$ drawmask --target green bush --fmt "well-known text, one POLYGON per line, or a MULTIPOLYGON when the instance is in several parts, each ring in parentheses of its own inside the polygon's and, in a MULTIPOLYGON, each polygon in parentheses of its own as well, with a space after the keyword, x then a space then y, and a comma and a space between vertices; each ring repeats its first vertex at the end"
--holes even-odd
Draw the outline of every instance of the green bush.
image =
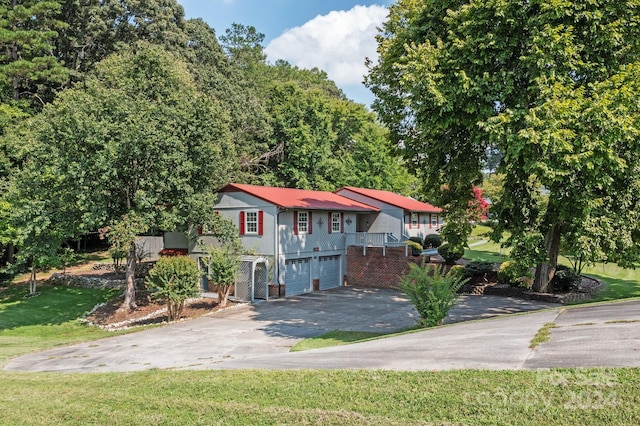
POLYGON ((154 292, 154 297, 159 299, 166 300, 168 312, 168 320, 173 321, 179 318, 184 306, 186 299, 199 296, 199 284, 200 272, 195 261, 185 256, 176 256, 174 257, 163 257, 159 259, 155 265, 149 272, 146 281, 154 292))
POLYGON ((451 246, 447 243, 446 243, 438 247, 438 252, 444 259, 446 264, 451 265, 455 264, 457 260, 461 259, 464 254, 464 247, 455 247, 451 246))
POLYGON ((426 248, 437 248, 441 246, 442 244, 442 238, 440 235, 436 234, 428 234, 424 239, 423 243, 423 247, 426 248))
POLYGON ((504 261, 500 266, 498 272, 498 280, 500 283, 509 284, 516 287, 520 285, 521 279, 523 277, 529 277, 530 273, 528 269, 524 267, 520 264, 515 261, 504 261))
POLYGON ((414 264, 410 264, 410 271, 401 277, 400 287, 407 295, 414 305, 420 316, 419 325, 423 327, 430 327, 442 324, 448 313, 455 303, 457 292, 468 279, 444 274, 443 269, 434 267, 424 268, 414 264))
POLYGON ((558 265, 556 271, 555 275, 552 281, 554 291, 559 292, 567 292, 575 290, 578 288, 581 282, 582 278, 574 269, 567 267, 563 265, 558 265))
POLYGON ((483 261, 470 261, 464 268, 466 274, 470 277, 474 277, 483 276, 488 273, 493 271, 494 266, 493 262, 483 261))
POLYGON ((419 255, 422 253, 423 249, 422 245, 412 240, 408 240, 407 243, 408 247, 412 250, 412 254, 415 255, 419 255))
POLYGON ((461 265, 453 265, 450 269, 447 275, 452 278, 459 278, 463 279, 467 277, 467 275, 465 271, 465 266, 461 265))
POLYGON ((409 238, 409 241, 412 241, 417 243, 421 245, 422 247, 422 238, 414 236, 409 238))

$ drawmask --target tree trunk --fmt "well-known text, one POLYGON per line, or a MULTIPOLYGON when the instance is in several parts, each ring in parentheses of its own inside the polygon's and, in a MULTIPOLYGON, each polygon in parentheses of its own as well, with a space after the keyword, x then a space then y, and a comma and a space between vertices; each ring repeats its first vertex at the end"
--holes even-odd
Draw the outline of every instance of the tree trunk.
POLYGON ((36 294, 37 282, 37 277, 36 262, 34 257, 32 260, 32 268, 29 281, 29 295, 32 296, 36 294))
POLYGON ((549 261, 538 264, 536 268, 534 281, 532 289, 537 292, 544 293, 551 291, 550 284, 555 275, 560 248, 561 227, 561 223, 557 223, 550 228, 545 237, 545 248, 546 248, 549 261))
POLYGON ((127 261, 126 274, 126 283, 125 296, 124 301, 120 309, 127 310, 129 311, 135 309, 137 306, 135 302, 136 299, 135 294, 135 288, 136 254, 135 244, 132 243, 127 254, 126 261, 127 261))
POLYGON ((231 286, 232 285, 220 285, 218 289, 218 301, 219 307, 226 307, 228 302, 228 296, 230 292, 231 286))
POLYGON ((15 246, 11 243, 9 243, 6 248, 6 256, 7 262, 11 264, 15 263, 15 246))

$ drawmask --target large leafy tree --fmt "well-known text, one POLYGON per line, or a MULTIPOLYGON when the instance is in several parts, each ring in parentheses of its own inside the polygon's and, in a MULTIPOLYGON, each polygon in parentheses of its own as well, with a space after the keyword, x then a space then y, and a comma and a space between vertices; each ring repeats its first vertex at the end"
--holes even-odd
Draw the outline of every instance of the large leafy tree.
POLYGON ((238 154, 239 166, 232 178, 237 181, 250 181, 255 173, 259 173, 272 153, 268 143, 272 130, 259 82, 252 70, 267 68, 260 56, 256 55, 255 61, 249 68, 245 63, 241 63, 233 56, 227 55, 217 40, 214 30, 200 19, 186 20, 185 27, 189 40, 184 54, 188 61, 200 90, 223 103, 231 119, 230 126, 232 133, 232 139, 238 154))
POLYGON ((126 49, 140 40, 159 45, 172 52, 177 52, 187 44, 183 7, 174 0, 61 0, 61 18, 67 24, 55 41, 56 55, 59 60, 72 70, 75 79, 79 79, 103 59, 116 52, 126 49))
MULTIPOLYGON (((135 236, 148 232, 173 229, 187 223, 205 223, 213 204, 214 191, 224 183, 233 165, 234 149, 230 142, 227 118, 219 105, 198 92, 185 64, 178 58, 159 47, 142 42, 129 52, 117 54, 103 61, 81 86, 66 91, 30 125, 37 145, 47 153, 43 164, 33 166, 50 168, 59 181, 56 185, 78 213, 83 229, 107 228, 109 238, 127 250, 127 288, 124 308, 135 307, 135 236)), ((40 197, 48 197, 44 190, 40 197)))
POLYGON ((450 218, 443 232, 454 245, 463 245, 470 228, 465 213, 473 186, 480 183, 488 153, 499 152, 498 172, 504 173, 504 191, 492 211, 500 220, 500 230, 511 230, 514 253, 524 263, 537 264, 534 288, 544 292, 554 274, 562 239, 574 250, 585 250, 592 260, 605 260, 628 264, 637 258, 638 226, 638 107, 638 63, 640 59, 640 4, 639 0, 574 2, 570 1, 470 0, 400 0, 390 8, 390 15, 378 37, 380 60, 371 65, 367 83, 377 97, 374 107, 407 157, 424 178, 424 185, 432 200, 447 210, 450 218))

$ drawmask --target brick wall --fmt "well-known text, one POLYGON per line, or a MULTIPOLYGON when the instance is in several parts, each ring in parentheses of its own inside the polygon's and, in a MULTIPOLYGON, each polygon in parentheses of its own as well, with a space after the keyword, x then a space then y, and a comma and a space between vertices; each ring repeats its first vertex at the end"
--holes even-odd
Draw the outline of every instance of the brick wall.
POLYGON ((400 277, 409 270, 409 263, 422 264, 425 256, 412 257, 409 250, 409 256, 405 256, 405 247, 387 247, 385 257, 381 247, 368 247, 365 255, 363 255, 363 247, 350 246, 347 250, 347 255, 346 278, 347 285, 368 287, 385 288, 398 288, 400 277))

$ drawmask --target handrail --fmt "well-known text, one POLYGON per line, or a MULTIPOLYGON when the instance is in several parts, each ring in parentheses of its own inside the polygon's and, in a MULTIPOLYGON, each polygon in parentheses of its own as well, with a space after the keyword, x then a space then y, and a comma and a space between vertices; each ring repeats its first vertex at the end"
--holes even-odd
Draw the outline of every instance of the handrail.
POLYGON ((359 246, 363 247, 363 254, 366 254, 367 247, 383 247, 383 255, 386 255, 386 246, 392 246, 399 247, 404 246, 408 254, 407 241, 400 241, 391 233, 377 233, 357 232, 355 233, 350 233, 346 234, 346 246, 359 246))

